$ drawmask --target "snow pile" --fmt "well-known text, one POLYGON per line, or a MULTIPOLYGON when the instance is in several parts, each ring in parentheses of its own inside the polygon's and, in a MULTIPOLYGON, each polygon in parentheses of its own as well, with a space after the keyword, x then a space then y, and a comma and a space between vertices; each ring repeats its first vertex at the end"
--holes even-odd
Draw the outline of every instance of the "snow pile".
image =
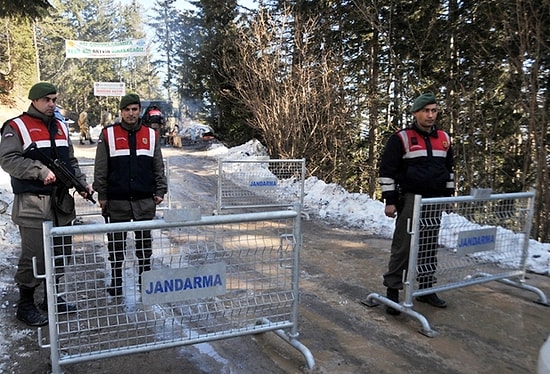
MULTIPOLYGON (((395 220, 384 215, 384 204, 380 201, 371 199, 367 194, 350 193, 340 186, 335 184, 328 184, 314 176, 306 179, 304 186, 304 211, 310 215, 344 227, 357 228, 362 230, 371 235, 389 238, 393 235, 395 220)), ((256 140, 252 140, 242 145, 229 149, 220 144, 213 145, 208 152, 211 156, 232 160, 263 159, 268 156, 265 147, 256 140)), ((528 257, 526 261, 526 270, 540 274, 550 275, 550 243, 541 243, 530 239, 528 257)), ((503 265, 519 266, 518 259, 514 259, 515 263, 509 263, 509 253, 499 258, 499 253, 496 251, 491 253, 492 259, 497 262, 501 261, 503 265)), ((503 228, 499 228, 499 235, 517 235, 518 246, 520 242, 520 236, 510 232, 502 233, 503 228)), ((455 233, 442 232, 441 237, 452 237, 455 233)), ((459 215, 447 215, 447 219, 459 215)), ((284 185, 284 180, 280 185, 284 185)), ((450 243, 440 243, 452 245, 450 243)))
MULTIPOLYGON (((394 220, 384 216, 384 203, 371 199, 367 194, 350 193, 340 186, 335 184, 328 184, 314 177, 310 177, 305 180, 304 189, 304 211, 310 215, 342 226, 364 230, 368 234, 388 238, 392 236, 394 228, 394 220)), ((13 267, 13 261, 16 256, 20 239, 17 227, 12 223, 10 215, 13 198, 8 175, 0 170, 0 207, 5 207, 5 212, 0 215, 0 243, 2 247, 0 254, 0 266, 13 267)), ((252 140, 244 144, 229 149, 218 143, 214 143, 207 152, 209 156, 235 160, 241 159, 245 160, 249 159, 263 160, 268 158, 267 150, 258 140, 252 140)), ((550 275, 550 243, 541 243, 530 239, 529 246, 529 255, 527 259, 527 270, 537 273, 550 275)), ((295 180, 280 181, 280 188, 286 187, 295 190, 295 180)), ((174 183, 171 189, 184 188, 184 184, 174 183)), ((453 233, 443 233, 442 237, 451 236, 453 233)))

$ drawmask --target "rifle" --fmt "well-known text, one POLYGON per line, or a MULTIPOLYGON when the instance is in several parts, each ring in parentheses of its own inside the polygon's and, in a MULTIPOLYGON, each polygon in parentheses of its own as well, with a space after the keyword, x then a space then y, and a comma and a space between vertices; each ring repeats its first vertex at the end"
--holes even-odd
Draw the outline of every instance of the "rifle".
POLYGON ((57 179, 63 183, 68 188, 75 188, 76 191, 80 193, 85 192, 85 198, 94 204, 98 203, 93 199, 93 193, 89 192, 85 185, 80 182, 67 168, 64 162, 59 159, 53 159, 47 155, 33 142, 24 151, 24 153, 37 151, 34 153, 38 156, 38 160, 48 167, 55 175, 57 179))

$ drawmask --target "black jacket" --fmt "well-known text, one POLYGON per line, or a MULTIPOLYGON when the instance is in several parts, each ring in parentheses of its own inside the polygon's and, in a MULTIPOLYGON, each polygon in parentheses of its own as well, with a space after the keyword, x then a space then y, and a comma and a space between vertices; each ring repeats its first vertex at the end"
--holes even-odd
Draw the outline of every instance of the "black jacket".
POLYGON ((382 196, 385 200, 387 205, 397 205, 400 193, 410 193, 419 194, 425 197, 434 197, 451 196, 454 191, 453 157, 452 148, 449 135, 442 130, 433 129, 429 132, 422 131, 414 122, 412 127, 398 131, 389 138, 380 161, 379 179, 382 190, 382 196))

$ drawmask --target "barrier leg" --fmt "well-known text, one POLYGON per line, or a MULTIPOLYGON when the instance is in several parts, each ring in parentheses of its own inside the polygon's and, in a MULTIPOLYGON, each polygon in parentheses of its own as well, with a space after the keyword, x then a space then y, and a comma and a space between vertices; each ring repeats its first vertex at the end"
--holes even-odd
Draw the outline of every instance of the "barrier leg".
POLYGON ((421 324, 422 328, 419 332, 424 335, 428 337, 434 337, 438 335, 437 331, 433 330, 430 325, 427 319, 421 314, 413 310, 412 310, 411 306, 406 306, 402 304, 394 302, 386 297, 381 295, 377 293, 372 293, 368 295, 366 300, 361 302, 363 304, 370 307, 376 306, 382 304, 389 306, 399 311, 412 317, 417 319, 421 324))
POLYGON ((503 278, 498 280, 499 282, 522 289, 535 293, 538 297, 539 299, 535 302, 542 305, 546 306, 550 306, 550 305, 546 296, 539 288, 529 285, 528 285, 523 282, 517 282, 507 278, 503 278))
MULTIPOLYGON (((313 369, 315 366, 315 361, 313 356, 310 350, 304 345, 300 342, 296 338, 291 336, 281 329, 274 330, 274 332, 280 337, 299 351, 300 351, 306 360, 307 365, 309 369, 313 369)), ((258 322, 261 324, 268 324, 272 323, 267 319, 263 318, 258 322)))

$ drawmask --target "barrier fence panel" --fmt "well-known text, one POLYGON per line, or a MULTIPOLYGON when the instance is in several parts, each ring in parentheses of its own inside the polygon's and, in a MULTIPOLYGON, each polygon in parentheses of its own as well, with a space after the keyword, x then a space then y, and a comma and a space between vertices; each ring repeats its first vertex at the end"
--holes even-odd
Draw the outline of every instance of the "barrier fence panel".
POLYGON ((281 208, 291 207, 297 204, 303 206, 305 171, 305 160, 275 160, 271 159, 245 160, 220 160, 218 164, 218 178, 217 209, 215 213, 220 214, 224 211, 231 210, 281 208))
POLYGON ((301 239, 300 216, 296 210, 199 217, 191 221, 179 220, 183 216, 192 217, 184 212, 166 211, 162 220, 106 224, 102 223, 53 228, 51 222, 44 223, 44 237, 46 260, 46 283, 48 294, 49 339, 39 330, 39 341, 43 348, 50 348, 53 373, 60 373, 62 365, 132 353, 148 351, 270 331, 282 337, 303 354, 310 368, 314 367, 314 360, 309 350, 297 340, 299 257, 301 239), (128 232, 122 276, 122 296, 110 296, 109 291, 112 269, 108 258, 107 233, 128 232), (151 230, 153 251, 150 270, 146 269, 139 278, 139 265, 143 264, 136 254, 136 242, 146 230, 151 230), (77 312, 64 312, 59 296, 77 305, 77 312))
MULTIPOLYGON (((101 216, 101 210, 99 204, 94 204, 89 201, 82 198, 73 190, 72 192, 75 198, 75 206, 77 217, 90 216, 101 216)), ((172 202, 170 188, 170 167, 168 159, 164 158, 165 172, 168 184, 168 190, 163 202, 157 207, 157 211, 163 211, 171 208, 172 202)), ((87 183, 92 185, 94 177, 94 161, 87 161, 79 161, 79 166, 82 172, 86 175, 87 183)), ((97 202, 97 193, 94 193, 93 197, 97 202)))
POLYGON ((408 270, 404 275, 405 299, 402 304, 397 304, 382 296, 375 293, 368 295, 366 303, 372 306, 382 302, 418 319, 423 326, 421 332, 429 337, 437 334, 430 326, 425 317, 412 309, 414 299, 419 296, 491 281, 497 281, 535 293, 539 297, 536 302, 548 306, 546 295, 539 289, 525 283, 525 270, 528 253, 530 231, 534 208, 534 192, 520 193, 488 195, 484 197, 468 196, 445 198, 424 198, 416 195, 413 217, 410 223, 411 245, 408 270))

